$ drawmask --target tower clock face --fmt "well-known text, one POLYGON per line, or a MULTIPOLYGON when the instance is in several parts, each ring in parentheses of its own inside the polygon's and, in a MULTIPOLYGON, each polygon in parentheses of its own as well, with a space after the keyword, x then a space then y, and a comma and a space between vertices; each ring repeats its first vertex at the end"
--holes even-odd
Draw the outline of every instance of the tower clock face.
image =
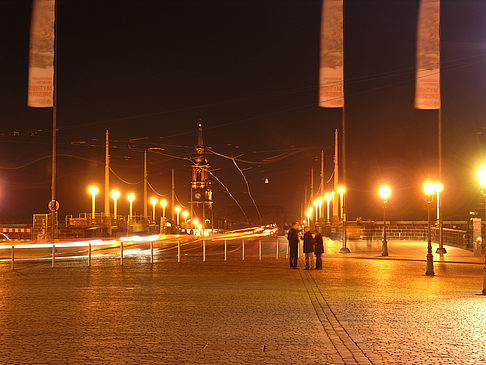
POLYGON ((197 200, 201 200, 202 196, 203 195, 199 192, 195 192, 194 195, 194 199, 197 200))

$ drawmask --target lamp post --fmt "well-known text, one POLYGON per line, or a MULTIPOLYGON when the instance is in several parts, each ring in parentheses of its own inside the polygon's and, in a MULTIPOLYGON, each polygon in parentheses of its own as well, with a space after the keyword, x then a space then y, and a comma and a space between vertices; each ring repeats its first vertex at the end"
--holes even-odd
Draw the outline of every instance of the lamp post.
POLYGON ((332 213, 333 217, 332 216, 331 223, 334 219, 333 218, 334 218, 335 210, 335 192, 333 192, 335 191, 331 192, 332 204, 332 213))
POLYGON ((338 186, 338 191, 340 195, 340 210, 343 226, 342 243, 342 247, 339 252, 342 253, 349 253, 350 251, 348 247, 347 249, 346 234, 346 221, 345 206, 344 195, 346 190, 344 186, 338 186))
POLYGON ((316 199, 313 204, 314 204, 315 212, 315 223, 317 226, 317 222, 319 218, 318 209, 318 200, 316 199))
POLYGON ((162 210, 162 216, 164 220, 166 218, 165 213, 165 209, 167 205, 167 201, 166 200, 162 200, 161 202, 162 210))
POLYGON ((327 223, 330 223, 330 201, 332 197, 331 193, 327 193, 326 192, 325 197, 327 204, 327 223))
POLYGON ((127 196, 127 198, 129 201, 129 220, 131 220, 133 216, 133 200, 135 199, 135 195, 133 193, 129 193, 127 196))
MULTIPOLYGON (((486 220, 486 166, 484 166, 478 171, 478 175, 481 188, 481 192, 483 196, 485 199, 484 203, 485 217, 485 222, 486 220)), ((484 271, 483 286, 482 295, 486 295, 486 252, 485 254, 485 265, 483 269, 484 271)))
POLYGON ((156 208, 157 198, 155 197, 151 197, 150 201, 152 205, 153 210, 152 215, 152 219, 154 223, 156 220, 156 208))
POLYGON ((308 210, 306 213, 308 225, 310 228, 310 217, 312 213, 311 210, 308 210))
MULTIPOLYGON (((481 189, 481 193, 485 199, 484 206, 484 217, 483 219, 486 223, 486 165, 478 170, 478 176, 481 189)), ((484 237, 482 234, 482 238, 484 237)))
POLYGON ((380 197, 383 199, 383 230, 382 251, 382 256, 388 256, 387 240, 386 233, 386 209, 389 196, 390 198, 391 192, 391 188, 387 185, 383 185, 379 187, 379 193, 380 197))
POLYGON ((441 182, 436 182, 437 205, 437 220, 439 231, 439 246, 436 251, 436 253, 441 254, 446 254, 447 252, 445 248, 443 246, 443 224, 441 210, 441 205, 440 194, 443 190, 443 186, 441 182))
POLYGON ((425 201, 427 205, 428 219, 428 236, 427 255, 427 259, 426 276, 434 276, 435 274, 433 268, 433 259, 431 241, 431 203, 433 202, 434 196, 436 192, 436 184, 432 182, 427 182, 423 184, 425 196, 425 201))
POLYGON ((93 185, 91 186, 90 186, 88 190, 91 195, 92 199, 92 212, 91 217, 94 221, 95 217, 95 202, 96 196, 99 191, 97 187, 93 185))
POLYGON ((178 206, 175 207, 176 215, 177 219, 176 220, 176 225, 179 226, 179 215, 181 208, 178 206))
POLYGON ((117 201, 120 195, 120 192, 117 190, 112 190, 111 193, 111 197, 113 198, 114 202, 114 218, 116 221, 117 217, 117 201))
POLYGON ((187 224, 187 218, 189 213, 187 212, 189 211, 184 211, 182 214, 184 218, 185 224, 187 224))

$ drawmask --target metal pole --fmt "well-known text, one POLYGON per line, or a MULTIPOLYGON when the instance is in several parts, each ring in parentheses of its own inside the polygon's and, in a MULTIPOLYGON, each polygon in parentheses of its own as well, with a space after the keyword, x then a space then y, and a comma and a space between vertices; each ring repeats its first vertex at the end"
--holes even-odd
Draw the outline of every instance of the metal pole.
POLYGON ((11 270, 14 270, 14 259, 15 261, 14 252, 14 246, 11 246, 11 270))
POLYGON ((89 243, 88 246, 88 266, 91 266, 91 243, 89 243))
POLYGON ((262 249, 261 240, 259 240, 259 260, 262 260, 262 249))
POLYGON ((53 243, 52 250, 52 258, 51 267, 54 267, 55 265, 55 246, 53 243))
POLYGON ((227 261, 227 240, 225 240, 224 243, 224 261, 227 261))
POLYGON ((433 263, 432 247, 431 242, 431 220, 430 203, 427 203, 428 219, 428 241, 427 252, 428 250, 427 256, 427 260, 426 275, 429 276, 434 276, 433 263))
POLYGON ((143 195, 144 203, 143 201, 144 211, 144 218, 148 220, 148 211, 147 207, 148 203, 147 186, 147 150, 144 150, 144 155, 143 174, 144 185, 143 188, 143 195))
POLYGON ((153 246, 153 241, 150 242, 151 259, 151 264, 155 263, 154 262, 153 246))
POLYGON ((180 263, 181 259, 180 252, 181 254, 180 247, 180 239, 178 242, 178 246, 177 255, 178 263, 180 263))
POLYGON ((205 240, 202 241, 203 258, 203 262, 207 261, 206 260, 206 253, 205 240))
POLYGON ((341 195, 341 202, 342 220, 343 228, 342 243, 342 247, 339 252, 342 253, 350 253, 350 251, 348 247, 347 249, 346 234, 346 219, 345 206, 344 191, 341 195))
POLYGON ((382 251, 382 256, 388 256, 387 240, 386 233, 386 202, 384 202, 383 208, 384 216, 383 220, 384 224, 383 228, 383 232, 382 251))
POLYGON ((172 203, 171 210, 171 220, 172 224, 174 223, 174 219, 175 197, 175 177, 174 168, 172 168, 171 173, 172 186, 171 189, 171 205, 172 203))
POLYGON ((245 258, 245 242, 246 241, 242 240, 242 260, 246 259, 245 258))
POLYGON ((120 265, 123 265, 123 241, 120 241, 120 265))
POLYGON ((276 242, 276 260, 279 260, 279 241, 277 237, 276 242))
POLYGON ((484 270, 484 274, 483 285, 482 295, 486 295, 486 253, 485 256, 485 265, 483 269, 484 270))

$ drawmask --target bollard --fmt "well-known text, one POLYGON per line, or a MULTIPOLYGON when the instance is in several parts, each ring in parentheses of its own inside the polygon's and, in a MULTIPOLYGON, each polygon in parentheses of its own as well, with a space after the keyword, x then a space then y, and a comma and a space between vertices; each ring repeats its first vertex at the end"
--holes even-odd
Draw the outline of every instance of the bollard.
POLYGON ((246 259, 245 258, 245 242, 246 241, 242 240, 242 260, 246 259))
POLYGON ((54 267, 55 265, 55 246, 53 243, 52 250, 52 258, 51 267, 54 267))
POLYGON ((227 242, 225 239, 224 244, 224 261, 227 261, 227 242))
POLYGON ((91 266, 91 243, 89 243, 88 248, 88 266, 91 266))
POLYGON ((123 241, 120 241, 120 265, 123 266, 123 241))
POLYGON ((180 239, 178 242, 178 246, 177 255, 178 263, 180 263, 180 239))
POLYGON ((276 260, 279 260, 279 241, 277 237, 276 242, 276 260))
POLYGON ((259 240, 259 260, 262 260, 262 249, 261 240, 259 240))
POLYGON ((12 246, 11 249, 11 270, 14 270, 14 246, 12 246))
POLYGON ((154 262, 153 247, 153 241, 150 242, 151 259, 151 264, 155 263, 154 262))
POLYGON ((202 244, 203 256, 203 262, 207 261, 206 260, 206 253, 205 240, 202 240, 202 244))

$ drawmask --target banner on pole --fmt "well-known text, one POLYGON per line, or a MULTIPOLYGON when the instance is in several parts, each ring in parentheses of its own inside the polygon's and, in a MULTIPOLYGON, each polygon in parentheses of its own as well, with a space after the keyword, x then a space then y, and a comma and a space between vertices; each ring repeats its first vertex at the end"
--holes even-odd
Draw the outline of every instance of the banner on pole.
POLYGON ((29 68, 28 93, 28 106, 33 107, 52 107, 54 94, 54 42, 55 0, 34 0, 33 4, 32 13, 30 39, 29 68))
POLYGON ((319 88, 319 106, 335 108, 338 107, 344 107, 344 84, 343 61, 343 0, 323 0, 322 5, 321 32, 320 57, 319 88))
POLYGON ((440 98, 440 0, 421 0, 419 9, 417 35, 416 64, 416 79, 415 102, 415 108, 420 109, 440 109, 441 105, 440 98))

